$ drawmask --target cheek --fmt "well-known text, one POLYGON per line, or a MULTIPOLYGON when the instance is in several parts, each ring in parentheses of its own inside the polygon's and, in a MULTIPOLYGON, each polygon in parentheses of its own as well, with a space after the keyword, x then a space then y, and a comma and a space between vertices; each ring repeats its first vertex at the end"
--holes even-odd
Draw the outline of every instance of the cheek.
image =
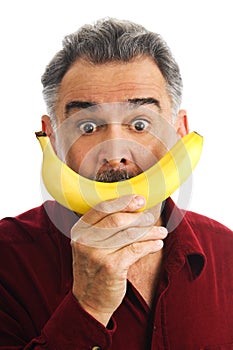
POLYGON ((154 156, 160 159, 171 149, 178 140, 180 138, 176 131, 176 130, 173 124, 169 122, 165 119, 162 119, 162 121, 153 131, 148 135, 147 144, 154 156))
POLYGON ((147 138, 149 139, 141 143, 142 145, 142 147, 144 147, 146 151, 145 154, 144 162, 147 162, 146 168, 147 166, 147 168, 152 166, 153 165, 165 155, 169 148, 169 146, 166 141, 160 139, 153 136, 154 137, 147 138), (147 153, 147 157, 146 155, 147 153))
POLYGON ((150 145, 150 149, 153 154, 158 160, 163 157, 168 150, 168 147, 166 143, 165 143, 161 140, 154 140, 154 142, 151 142, 150 145))
POLYGON ((78 142, 72 146, 67 153, 66 158, 66 164, 72 169, 76 172, 83 176, 90 178, 91 178, 95 168, 96 158, 92 153, 91 151, 93 146, 92 144, 90 148, 90 142, 88 143, 82 143, 78 142))
POLYGON ((80 151, 80 149, 74 146, 67 152, 66 157, 66 164, 72 169, 76 172, 79 172, 79 168, 81 163, 84 156, 84 153, 80 151))

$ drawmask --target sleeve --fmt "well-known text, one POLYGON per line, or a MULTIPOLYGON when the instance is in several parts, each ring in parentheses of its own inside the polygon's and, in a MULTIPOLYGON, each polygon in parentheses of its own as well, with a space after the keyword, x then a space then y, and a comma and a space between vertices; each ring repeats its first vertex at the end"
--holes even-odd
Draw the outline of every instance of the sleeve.
POLYGON ((45 325, 38 337, 30 340, 28 344, 19 336, 22 334, 22 325, 17 324, 15 320, 5 313, 5 315, 1 310, 0 317, 0 325, 1 329, 0 346, 0 350, 30 350, 34 349, 37 350, 41 349, 54 350, 73 350, 77 349, 82 350, 96 349, 107 350, 110 348, 112 341, 112 336, 116 329, 115 321, 112 319, 109 324, 109 328, 106 328, 84 310, 70 291, 45 325))
MULTIPOLYGON (((0 350, 43 350, 89 350, 96 349, 107 350, 111 347, 112 336, 116 329, 115 321, 111 320, 109 327, 105 327, 84 310, 74 296, 70 287, 64 290, 63 285, 62 268, 58 268, 60 259, 54 246, 53 240, 42 236, 43 232, 41 230, 36 234, 37 240, 32 235, 33 228, 26 230, 19 227, 11 220, 4 220, 0 226, 0 350)), ((66 260, 65 255, 61 260, 66 260)))

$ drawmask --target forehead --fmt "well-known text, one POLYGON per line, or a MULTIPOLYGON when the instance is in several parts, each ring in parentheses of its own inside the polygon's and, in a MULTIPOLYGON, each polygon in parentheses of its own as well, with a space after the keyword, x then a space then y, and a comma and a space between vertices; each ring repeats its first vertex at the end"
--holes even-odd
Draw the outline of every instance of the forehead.
POLYGON ((162 100, 167 99, 168 97, 165 80, 155 62, 150 57, 141 57, 129 62, 114 62, 102 64, 92 64, 80 58, 71 66, 62 79, 59 91, 59 99, 58 103, 67 104, 73 100, 92 101, 96 103, 123 102, 133 98, 153 97, 162 100))

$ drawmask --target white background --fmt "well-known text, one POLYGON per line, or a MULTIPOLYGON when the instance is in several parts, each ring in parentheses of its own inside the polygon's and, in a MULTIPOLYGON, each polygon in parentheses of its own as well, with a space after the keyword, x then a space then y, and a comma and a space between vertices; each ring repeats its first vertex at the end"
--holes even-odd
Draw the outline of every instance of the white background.
POLYGON ((168 43, 180 66, 184 82, 184 94, 182 107, 187 109, 189 115, 190 129, 195 130, 204 135, 205 141, 203 156, 193 176, 193 188, 189 209, 205 214, 233 228, 232 193, 233 169, 232 165, 233 135, 232 109, 233 91, 233 39, 232 2, 227 0, 217 1, 213 0, 177 1, 170 0, 152 1, 101 0, 93 1, 51 1, 47 0, 33 1, 29 0, 9 1, 0 4, 0 49, 1 126, 0 147, 1 155, 0 190, 1 200, 0 217, 14 215, 38 205, 42 202, 40 185, 41 150, 33 132, 40 130, 40 118, 46 111, 41 92, 40 78, 48 62, 61 47, 61 39, 82 25, 107 16, 133 20, 162 35, 168 43))

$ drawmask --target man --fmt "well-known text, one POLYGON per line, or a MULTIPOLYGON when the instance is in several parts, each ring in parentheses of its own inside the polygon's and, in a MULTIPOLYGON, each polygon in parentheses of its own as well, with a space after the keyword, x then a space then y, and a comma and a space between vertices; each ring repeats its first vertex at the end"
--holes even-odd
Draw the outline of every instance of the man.
MULTIPOLYGON (((178 209, 170 199, 148 211, 137 211, 145 205, 145 199, 141 196, 131 195, 101 203, 81 216, 52 201, 13 218, 2 219, 1 230, 0 349, 160 349, 233 349, 233 254, 233 236, 231 231, 219 223, 197 214, 178 209), (105 245, 94 246, 90 243, 96 234, 104 237, 105 245), (78 239, 80 232, 86 239, 85 244, 78 239), (114 234, 117 244, 111 244, 111 238, 114 234)), ((42 117, 42 129, 49 137, 56 152, 71 168, 82 175, 101 181, 119 181, 128 176, 133 176, 152 165, 155 160, 161 158, 170 142, 168 135, 177 134, 181 137, 189 132, 186 112, 180 108, 182 85, 179 69, 168 48, 160 36, 130 22, 111 19, 97 22, 94 26, 86 26, 64 39, 63 48, 49 64, 42 78, 45 99, 49 114, 42 117), (157 136, 162 129, 163 138, 157 136)))

